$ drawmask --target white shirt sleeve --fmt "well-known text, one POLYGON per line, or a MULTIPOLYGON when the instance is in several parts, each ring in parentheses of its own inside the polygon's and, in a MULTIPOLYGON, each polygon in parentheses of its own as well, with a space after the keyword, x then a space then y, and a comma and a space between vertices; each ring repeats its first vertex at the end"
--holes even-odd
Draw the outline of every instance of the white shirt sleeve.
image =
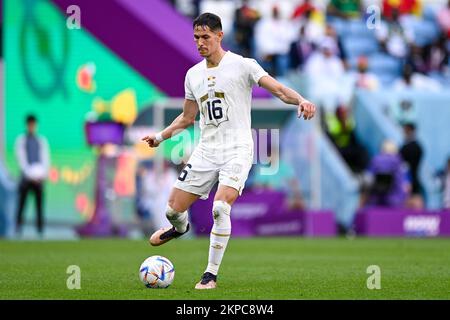
POLYGON ((15 144, 15 148, 16 158, 18 162, 19 167, 22 173, 26 176, 28 176, 29 166, 27 162, 26 156, 25 145, 25 140, 24 136, 19 136, 16 140, 15 144))
POLYGON ((245 69, 246 69, 248 73, 247 73, 250 86, 252 86, 257 85, 261 77, 268 75, 268 73, 259 65, 255 59, 248 58, 244 58, 245 62, 245 69))
POLYGON ((189 80, 189 73, 187 73, 185 77, 185 85, 184 83, 185 91, 185 99, 190 100, 196 101, 194 100, 196 100, 191 88, 189 80))

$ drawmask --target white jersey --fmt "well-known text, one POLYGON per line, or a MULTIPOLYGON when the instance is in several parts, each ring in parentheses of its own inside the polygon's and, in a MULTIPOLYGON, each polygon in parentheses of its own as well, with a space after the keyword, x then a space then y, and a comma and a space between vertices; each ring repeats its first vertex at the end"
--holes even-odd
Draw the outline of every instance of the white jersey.
POLYGON ((268 74, 254 59, 245 58, 227 50, 217 67, 208 68, 205 59, 188 70, 185 80, 185 99, 197 101, 200 112, 200 142, 197 148, 207 154, 228 153, 233 149, 241 147, 253 150, 253 143, 251 131, 251 107, 252 87, 259 82, 260 78, 268 74))

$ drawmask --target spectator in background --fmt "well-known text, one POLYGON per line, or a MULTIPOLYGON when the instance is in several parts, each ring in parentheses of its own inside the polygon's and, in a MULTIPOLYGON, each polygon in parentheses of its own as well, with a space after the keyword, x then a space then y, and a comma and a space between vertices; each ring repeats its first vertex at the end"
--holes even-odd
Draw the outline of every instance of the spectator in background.
POLYGON ((416 106, 413 101, 407 98, 401 97, 398 99, 394 100, 392 104, 388 108, 387 113, 400 127, 404 123, 412 123, 417 121, 417 110, 416 106))
POLYGON ((313 52, 314 52, 315 48, 314 44, 308 40, 305 34, 305 25, 300 26, 300 32, 299 36, 297 40, 291 44, 289 54, 290 68, 293 69, 302 70, 304 65, 313 52))
POLYGON ((411 181, 411 194, 408 200, 407 206, 415 208, 423 208, 422 188, 419 177, 419 167, 423 154, 422 147, 418 142, 416 138, 416 126, 412 123, 406 123, 403 125, 404 137, 404 143, 400 150, 400 154, 403 160, 407 163, 409 170, 411 181))
POLYGON ((449 69, 449 52, 447 49, 447 41, 444 35, 439 36, 431 45, 428 51, 426 63, 427 61, 428 72, 434 72, 443 74, 448 73, 449 69))
POLYGON ((450 0, 448 0, 447 5, 448 6, 441 8, 437 14, 437 20, 441 28, 442 32, 446 35, 447 39, 450 39, 450 0))
POLYGON ((343 158, 353 172, 358 174, 363 172, 367 166, 368 162, 368 156, 366 150, 358 143, 354 128, 355 127, 353 119, 348 116, 348 109, 343 106, 336 107, 335 115, 329 114, 326 115, 326 131, 331 140, 336 147, 343 158))
POLYGON ((249 57, 254 56, 252 43, 254 35, 254 30, 256 22, 260 19, 260 13, 256 10, 252 8, 248 5, 248 0, 244 0, 241 7, 238 8, 235 12, 234 18, 234 22, 235 40, 238 47, 238 53, 245 57, 249 57))
POLYGON ((310 93, 313 98, 323 104, 327 110, 334 109, 338 102, 342 100, 343 84, 345 73, 344 65, 341 59, 336 55, 337 49, 335 40, 329 37, 325 37, 320 44, 320 50, 312 54, 307 61, 304 67, 304 73, 308 78, 310 88, 310 93))
POLYGON ((367 173, 370 183, 368 199, 366 205, 373 206, 403 207, 410 191, 410 186, 407 169, 404 165, 402 159, 398 153, 397 146, 391 141, 385 141, 383 143, 381 152, 373 157, 368 168, 367 173))
POLYGON ((380 86, 379 81, 376 75, 368 72, 368 59, 364 56, 359 56, 357 63, 357 71, 355 74, 355 87, 372 91, 378 90, 380 86))
POLYGON ((271 17, 261 19, 255 26, 255 38, 257 50, 257 54, 260 58, 263 65, 267 67, 268 72, 273 76, 282 76, 288 67, 287 60, 291 42, 293 41, 292 28, 291 24, 287 21, 281 18, 278 7, 274 6, 272 9, 272 13, 271 17))
POLYGON ((406 58, 409 52, 409 46, 413 43, 414 39, 414 33, 407 24, 402 24, 399 18, 399 14, 398 9, 393 9, 391 15, 381 22, 379 28, 376 29, 375 32, 376 37, 380 44, 383 50, 392 56, 401 59, 406 58))
POLYGON ((330 38, 334 40, 336 48, 336 54, 344 63, 345 66, 346 62, 347 57, 343 48, 342 42, 336 31, 332 25, 328 24, 327 24, 325 28, 325 36, 330 38))
POLYGON ((337 79, 344 74, 344 66, 342 61, 337 55, 337 45, 335 39, 328 37, 324 37, 319 46, 320 50, 314 53, 307 62, 305 66, 305 72, 309 75, 313 77, 325 77, 329 79, 337 79))
POLYGON ((316 41, 324 36, 325 30, 325 17, 321 11, 317 8, 312 5, 309 1, 306 1, 295 10, 291 18, 291 21, 295 30, 299 29, 304 26, 304 32, 302 36, 308 41, 312 43, 316 43, 316 41))
POLYGON ((358 18, 360 16, 361 8, 360 0, 330 0, 327 9, 327 15, 345 19, 358 18))
POLYGON ((406 63, 410 65, 412 67, 412 71, 415 72, 425 74, 429 72, 429 66, 427 62, 426 51, 424 48, 417 45, 413 44, 410 49, 411 49, 411 53, 408 57, 406 63))
POLYGON ((49 147, 46 139, 37 134, 37 118, 33 115, 28 115, 26 119, 27 132, 17 138, 15 145, 15 151, 21 174, 18 193, 19 193, 17 211, 17 218, 16 231, 19 236, 22 234, 23 215, 24 206, 29 192, 33 192, 35 196, 37 216, 37 230, 40 237, 43 237, 44 227, 43 201, 44 183, 48 173, 50 164, 49 147))
POLYGON ((425 75, 418 73, 414 73, 411 65, 405 63, 402 74, 402 78, 396 80, 393 85, 393 89, 397 91, 401 91, 409 89, 420 90, 427 90, 433 92, 439 92, 442 88, 439 82, 425 75))
POLYGON ((419 0, 383 0, 383 8, 382 12, 384 17, 388 18, 392 17, 395 11, 400 15, 421 15, 421 5, 419 0))

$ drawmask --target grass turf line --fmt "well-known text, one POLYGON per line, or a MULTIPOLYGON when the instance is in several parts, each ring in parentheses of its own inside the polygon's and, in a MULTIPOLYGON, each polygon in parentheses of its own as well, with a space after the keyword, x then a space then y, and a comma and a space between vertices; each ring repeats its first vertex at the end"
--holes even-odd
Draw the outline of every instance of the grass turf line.
POLYGON ((223 299, 227 300, 238 299, 450 299, 450 239, 381 239, 359 238, 354 239, 268 238, 243 239, 233 238, 229 243, 219 275, 217 289, 198 291, 193 288, 206 267, 209 239, 174 240, 161 247, 151 247, 144 241, 112 239, 104 240, 58 241, 0 241, 0 299, 223 299), (162 255, 170 259, 175 265, 175 281, 168 289, 147 289, 139 282, 138 269, 144 259, 152 255, 162 255), (68 265, 78 265, 81 269, 81 290, 67 290, 66 281, 69 276, 66 272, 68 265), (378 265, 381 269, 381 290, 369 290, 366 286, 367 279, 370 275, 365 272, 369 265, 378 265))

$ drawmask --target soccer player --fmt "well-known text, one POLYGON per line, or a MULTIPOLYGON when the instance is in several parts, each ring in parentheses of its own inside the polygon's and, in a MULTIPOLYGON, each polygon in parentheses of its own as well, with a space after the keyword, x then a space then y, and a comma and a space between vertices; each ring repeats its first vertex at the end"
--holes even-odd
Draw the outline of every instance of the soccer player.
POLYGON ((231 206, 242 192, 253 161, 253 143, 251 131, 251 106, 252 86, 257 85, 261 86, 286 103, 298 106, 298 117, 303 117, 306 121, 315 115, 315 106, 295 91, 279 83, 260 67, 255 60, 243 57, 223 49, 221 43, 224 35, 222 30, 221 19, 215 14, 205 13, 194 19, 193 25, 195 42, 199 53, 204 59, 187 71, 185 82, 185 98, 182 112, 170 125, 160 132, 143 138, 152 148, 193 124, 197 114, 200 110, 200 141, 175 184, 168 201, 166 216, 172 226, 156 231, 149 239, 151 245, 158 246, 182 235, 189 231, 188 215, 187 211, 198 198, 206 199, 215 183, 220 182, 213 203, 212 214, 214 222, 210 235, 210 241, 208 265, 200 281, 196 284, 195 289, 216 289, 217 275, 231 232, 231 222, 230 218, 231 206))

